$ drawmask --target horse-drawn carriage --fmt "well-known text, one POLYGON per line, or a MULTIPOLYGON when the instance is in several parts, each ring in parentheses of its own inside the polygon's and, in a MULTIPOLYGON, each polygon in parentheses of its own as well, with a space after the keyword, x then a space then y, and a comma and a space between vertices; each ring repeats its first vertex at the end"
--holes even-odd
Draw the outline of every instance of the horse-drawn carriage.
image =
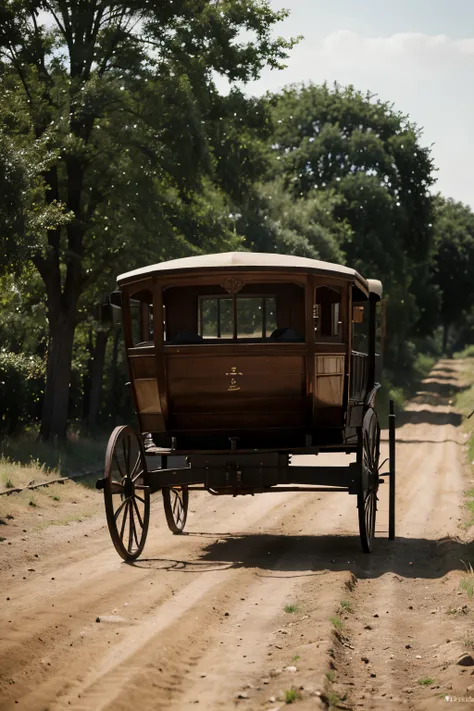
MULTIPOLYGON (((366 279, 349 267, 293 256, 239 252, 177 259, 129 272, 118 277, 119 290, 110 296, 110 306, 120 307, 133 401, 138 421, 138 431, 126 426, 115 428, 108 443, 104 476, 96 485, 103 490, 109 531, 116 549, 125 560, 135 560, 142 552, 148 531, 151 494, 161 489, 168 526, 176 534, 185 528, 190 490, 201 489, 215 495, 241 495, 277 491, 347 491, 357 498, 360 537, 364 551, 371 552, 374 537, 378 487, 384 475, 379 473, 380 431, 375 405, 377 390, 377 305, 383 293, 380 281, 366 279), (317 455, 323 452, 352 454, 356 460, 345 466, 317 466, 300 466, 291 461, 293 455, 317 455)), ((389 538, 395 535, 395 422, 391 404, 389 473, 389 538)))

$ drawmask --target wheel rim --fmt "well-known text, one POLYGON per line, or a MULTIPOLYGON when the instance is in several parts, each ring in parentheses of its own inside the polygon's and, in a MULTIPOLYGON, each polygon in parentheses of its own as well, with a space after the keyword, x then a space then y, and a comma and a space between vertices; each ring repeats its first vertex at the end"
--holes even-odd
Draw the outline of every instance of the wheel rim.
POLYGON ((359 524, 362 546, 365 552, 371 552, 375 533, 375 529, 377 505, 379 451, 380 443, 380 431, 376 414, 374 410, 369 410, 364 419, 362 434, 362 465, 368 471, 369 481, 368 488, 358 496, 359 519, 359 524))
POLYGON ((115 429, 110 438, 106 456, 105 479, 104 493, 107 519, 112 540, 119 555, 126 560, 134 560, 139 556, 144 546, 148 529, 150 501, 145 460, 141 443, 133 429, 126 426, 115 429))
POLYGON ((184 529, 186 523, 188 506, 189 494, 186 486, 181 487, 165 488, 162 490, 163 495, 164 505, 167 522, 170 529, 173 533, 181 533, 184 529))

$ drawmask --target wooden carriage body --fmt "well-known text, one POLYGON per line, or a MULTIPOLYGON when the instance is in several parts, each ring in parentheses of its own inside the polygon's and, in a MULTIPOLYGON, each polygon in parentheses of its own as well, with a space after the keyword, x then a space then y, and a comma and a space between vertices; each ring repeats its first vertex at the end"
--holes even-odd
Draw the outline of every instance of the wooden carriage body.
POLYGON ((379 473, 380 429, 375 408, 377 357, 377 306, 383 293, 380 281, 364 279, 355 269, 301 257, 240 252, 183 258, 129 272, 118 277, 119 290, 110 303, 120 302, 132 395, 139 424, 138 433, 128 426, 116 427, 107 447, 105 475, 96 485, 104 490, 107 519, 113 543, 124 560, 135 560, 143 550, 148 530, 151 493, 162 491, 167 524, 175 534, 184 531, 190 490, 203 489, 214 495, 240 495, 287 491, 346 491, 356 496, 362 549, 370 553, 374 536, 378 489, 383 476, 390 476, 389 537, 395 537, 395 423, 392 402, 390 418, 390 473, 379 473), (321 451, 354 454, 350 463, 318 466, 318 457, 313 457, 313 464, 301 466, 291 455, 306 454, 318 455, 321 451))
POLYGON ((364 404, 375 384, 376 352, 376 303, 381 299, 381 283, 366 280, 353 269, 301 257, 240 252, 178 259, 124 274, 117 279, 122 295, 124 333, 133 398, 141 432, 151 432, 157 446, 185 451, 207 451, 239 449, 300 449, 314 446, 341 445, 351 442, 362 423, 364 404))

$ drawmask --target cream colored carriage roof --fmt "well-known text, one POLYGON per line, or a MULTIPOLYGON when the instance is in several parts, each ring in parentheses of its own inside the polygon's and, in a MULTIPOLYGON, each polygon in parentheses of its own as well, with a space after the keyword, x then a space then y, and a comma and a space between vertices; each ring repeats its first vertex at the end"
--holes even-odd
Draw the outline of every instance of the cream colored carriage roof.
POLYGON ((327 273, 349 277, 361 284, 368 290, 372 291, 380 297, 382 284, 374 280, 370 280, 374 285, 373 290, 368 283, 356 270, 346 266, 298 256, 269 253, 234 252, 213 254, 188 257, 167 261, 141 268, 119 275, 116 282, 120 285, 129 282, 133 282, 156 273, 173 272, 184 270, 219 269, 225 268, 244 269, 266 269, 299 270, 307 272, 327 273))

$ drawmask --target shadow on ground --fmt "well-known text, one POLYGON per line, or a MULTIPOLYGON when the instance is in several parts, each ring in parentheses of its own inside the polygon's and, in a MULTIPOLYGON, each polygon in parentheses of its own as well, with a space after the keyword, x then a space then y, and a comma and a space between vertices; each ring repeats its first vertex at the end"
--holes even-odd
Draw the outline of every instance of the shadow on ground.
POLYGON ((188 536, 211 540, 205 545, 198 558, 193 560, 160 558, 142 558, 131 565, 136 567, 158 570, 181 570, 187 573, 200 573, 232 568, 256 569, 257 575, 268 576, 298 577, 337 571, 351 571, 361 578, 377 578, 389 572, 408 578, 421 577, 431 579, 441 578, 451 570, 465 570, 464 561, 474 561, 474 542, 466 543, 450 538, 435 540, 411 538, 399 538, 392 542, 383 537, 376 540, 373 553, 368 555, 361 552, 359 536, 353 535, 338 535, 306 536, 259 534, 230 534, 190 532, 188 536))

